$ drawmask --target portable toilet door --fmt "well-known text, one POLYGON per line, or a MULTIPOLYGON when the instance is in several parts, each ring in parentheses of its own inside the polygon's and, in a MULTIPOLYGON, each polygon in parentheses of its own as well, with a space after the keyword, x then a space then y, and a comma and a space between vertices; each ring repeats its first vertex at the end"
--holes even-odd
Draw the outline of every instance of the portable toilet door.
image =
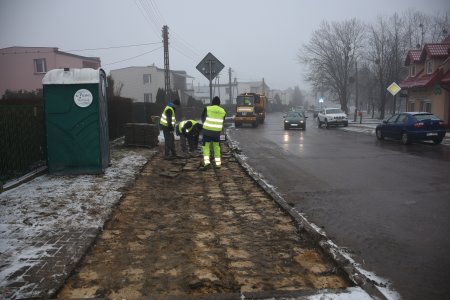
POLYGON ((110 161, 107 106, 106 89, 106 73, 101 69, 96 70, 88 68, 81 69, 55 69, 47 72, 43 79, 44 110, 47 138, 48 168, 50 174, 96 174, 103 173, 110 161))

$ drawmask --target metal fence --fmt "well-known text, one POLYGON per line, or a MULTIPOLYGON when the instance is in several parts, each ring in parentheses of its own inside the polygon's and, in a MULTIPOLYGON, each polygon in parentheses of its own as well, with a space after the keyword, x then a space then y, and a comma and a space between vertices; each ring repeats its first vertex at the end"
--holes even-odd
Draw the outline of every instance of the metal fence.
POLYGON ((46 147, 45 134, 42 105, 25 104, 21 105, 9 105, 0 104, 0 183, 12 178, 17 177, 35 168, 40 165, 44 165, 46 160, 46 147))
MULTIPOLYGON (((0 191, 4 182, 14 178, 20 177, 28 172, 46 164, 47 158, 47 152, 45 124, 42 99, 30 99, 23 101, 12 99, 13 100, 0 102, 0 191)), ((160 105, 153 103, 133 103, 132 99, 117 97, 110 97, 108 103, 109 138, 112 140, 124 135, 125 131, 125 124, 130 123, 149 123, 152 116, 160 116, 165 105, 160 105)), ((177 112, 178 120, 191 118, 198 119, 200 118, 203 107, 181 107, 177 112)))

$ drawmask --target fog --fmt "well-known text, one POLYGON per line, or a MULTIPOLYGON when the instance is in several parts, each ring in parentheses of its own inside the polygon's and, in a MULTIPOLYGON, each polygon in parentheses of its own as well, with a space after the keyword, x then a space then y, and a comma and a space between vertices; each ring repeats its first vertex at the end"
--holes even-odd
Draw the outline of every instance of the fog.
POLYGON ((188 1, 182 0, 138 0, 130 1, 48 0, 36 1, 14 0, 0 0, 0 48, 16 46, 37 47, 56 47, 63 51, 85 56, 100 57, 103 68, 107 71, 132 66, 154 65, 164 68, 161 30, 163 25, 169 25, 169 42, 170 68, 174 70, 184 70, 194 78, 194 84, 207 84, 207 80, 194 68, 208 52, 213 53, 225 66, 219 78, 221 83, 228 82, 228 67, 233 70, 232 77, 240 81, 255 81, 264 78, 270 89, 283 89, 296 86, 307 89, 304 79, 304 66, 297 61, 297 53, 301 46, 307 42, 323 20, 340 21, 356 18, 369 23, 375 21, 377 16, 403 12, 409 9, 417 10, 431 15, 450 8, 447 0, 441 0, 351 1, 320 0, 316 1, 282 0, 211 1, 201 0, 188 1))

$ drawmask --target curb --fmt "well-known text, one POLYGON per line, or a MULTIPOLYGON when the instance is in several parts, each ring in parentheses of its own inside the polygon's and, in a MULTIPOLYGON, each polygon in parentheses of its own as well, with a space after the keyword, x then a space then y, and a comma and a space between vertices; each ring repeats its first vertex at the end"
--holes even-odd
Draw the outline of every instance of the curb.
POLYGON ((255 172, 241 156, 241 155, 232 150, 238 148, 228 136, 227 142, 234 156, 247 173, 256 183, 262 187, 267 194, 271 196, 276 203, 286 212, 291 216, 298 228, 303 229, 314 238, 322 250, 339 265, 353 283, 363 289, 372 299, 388 300, 388 298, 378 289, 373 280, 370 279, 357 268, 358 264, 347 254, 335 244, 326 236, 325 232, 315 225, 311 223, 298 211, 293 207, 291 207, 283 197, 271 186, 264 181, 259 174, 255 172))
POLYGON ((3 192, 9 190, 18 186, 33 179, 46 173, 47 171, 47 166, 43 166, 41 167, 36 169, 30 172, 19 178, 6 182, 3 186, 2 188, 0 185, 0 192, 3 192))
MULTIPOLYGON (((48 169, 47 165, 45 165, 34 170, 20 177, 7 182, 3 184, 3 186, 0 185, 0 193, 16 187, 46 173, 48 169)), ((124 137, 120 137, 115 140, 111 141, 110 142, 110 147, 116 146, 124 143, 124 137)))

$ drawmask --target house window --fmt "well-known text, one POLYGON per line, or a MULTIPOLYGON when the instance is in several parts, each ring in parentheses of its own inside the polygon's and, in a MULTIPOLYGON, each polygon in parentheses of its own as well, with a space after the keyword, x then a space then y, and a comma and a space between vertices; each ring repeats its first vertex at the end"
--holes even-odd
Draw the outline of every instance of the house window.
POLYGON ((433 62, 432 60, 428 60, 426 64, 427 75, 428 74, 432 74, 433 72, 433 62))
POLYGON ((414 65, 413 64, 410 68, 410 76, 413 77, 415 76, 416 70, 416 66, 414 65))
POLYGON ((415 110, 415 102, 413 101, 411 102, 409 102, 408 109, 409 112, 414 112, 415 110))
POLYGON ((147 84, 151 83, 151 74, 144 74, 143 77, 143 84, 147 84))
POLYGON ((145 93, 144 96, 144 103, 152 103, 152 93, 145 93))
POLYGON ((34 60, 35 70, 36 73, 46 73, 47 69, 46 66, 46 62, 45 58, 40 58, 42 59, 36 59, 34 60))
POLYGON ((424 111, 430 113, 431 113, 432 106, 432 102, 430 101, 426 101, 422 103, 422 111, 424 111))

